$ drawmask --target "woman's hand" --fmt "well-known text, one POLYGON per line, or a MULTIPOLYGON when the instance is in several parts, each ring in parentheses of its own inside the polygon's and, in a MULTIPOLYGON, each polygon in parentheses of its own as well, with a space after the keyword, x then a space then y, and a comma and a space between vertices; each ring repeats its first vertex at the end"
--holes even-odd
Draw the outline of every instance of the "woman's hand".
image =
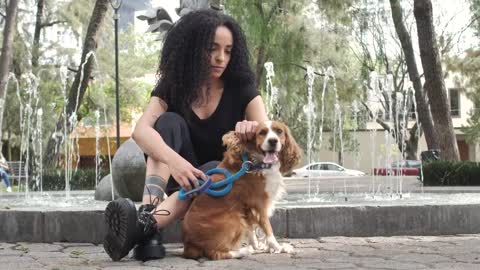
POLYGON ((246 141, 251 139, 254 137, 256 128, 258 126, 258 122, 254 121, 250 121, 245 120, 238 122, 237 123, 235 129, 235 133, 240 140, 242 141, 246 141))
POLYGON ((207 176, 200 170, 191 165, 189 162, 180 156, 178 156, 170 161, 168 164, 169 169, 172 176, 175 180, 186 192, 192 190, 192 183, 195 188, 198 188, 199 186, 198 178, 200 178, 207 182, 207 176))

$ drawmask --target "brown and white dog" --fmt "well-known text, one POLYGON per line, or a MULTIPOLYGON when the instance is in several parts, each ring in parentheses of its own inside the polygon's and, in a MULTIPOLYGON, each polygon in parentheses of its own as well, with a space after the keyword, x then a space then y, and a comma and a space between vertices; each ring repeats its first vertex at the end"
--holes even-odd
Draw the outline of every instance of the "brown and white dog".
MULTIPOLYGON (((285 192, 282 174, 288 172, 300 161, 301 151, 285 124, 273 121, 258 124, 256 129, 255 138, 247 142, 241 142, 232 131, 223 136, 223 142, 226 147, 224 158, 218 167, 228 169, 232 174, 240 170, 242 163, 242 154, 247 154, 251 161, 269 164, 270 168, 247 173, 234 182, 232 190, 226 195, 222 197, 213 197, 203 193, 194 199, 183 220, 182 229, 184 249, 183 257, 195 259, 203 256, 213 260, 235 258, 249 254, 259 247, 254 230, 257 225, 265 232, 268 251, 277 253, 282 252, 289 252, 294 249, 288 244, 280 245, 275 238, 269 219, 273 214, 275 208, 275 204, 285 192), (242 242, 247 236, 250 246, 241 247, 242 242)), ((210 176, 215 183, 225 177, 219 174, 210 176)))

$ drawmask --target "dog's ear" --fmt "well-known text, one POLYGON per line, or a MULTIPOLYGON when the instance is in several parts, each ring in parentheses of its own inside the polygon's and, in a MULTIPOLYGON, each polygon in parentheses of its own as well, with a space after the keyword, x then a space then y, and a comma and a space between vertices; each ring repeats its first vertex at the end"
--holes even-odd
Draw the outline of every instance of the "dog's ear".
POLYGON ((280 160, 281 164, 280 171, 283 174, 290 172, 293 168, 293 167, 297 165, 302 157, 303 153, 302 151, 291 134, 290 130, 287 126, 283 124, 283 126, 285 137, 285 143, 280 153, 280 160))
POLYGON ((230 131, 223 135, 222 140, 224 146, 226 146, 227 151, 234 150, 232 151, 238 152, 237 148, 240 148, 240 143, 241 145, 239 138, 236 136, 234 131, 230 131))
POLYGON ((224 157, 228 163, 232 164, 236 162, 241 161, 239 158, 240 155, 245 152, 245 147, 244 145, 237 136, 234 131, 229 131, 222 137, 223 145, 226 146, 226 150, 224 154, 224 157))

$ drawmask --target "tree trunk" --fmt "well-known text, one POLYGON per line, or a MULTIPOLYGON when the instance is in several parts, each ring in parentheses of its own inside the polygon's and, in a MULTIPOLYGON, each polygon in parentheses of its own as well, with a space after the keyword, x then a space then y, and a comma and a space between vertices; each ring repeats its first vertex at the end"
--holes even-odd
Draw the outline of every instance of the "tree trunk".
POLYGON ((266 59, 266 51, 265 46, 263 40, 262 43, 258 49, 256 68, 255 75, 256 85, 256 89, 259 89, 259 87, 261 83, 263 74, 264 66, 266 59))
POLYGON ((433 23, 432 4, 430 0, 414 0, 414 15, 416 20, 421 60, 425 78, 425 82, 424 87, 427 93, 429 99, 431 112, 438 140, 439 147, 441 151, 440 155, 442 159, 453 161, 459 161, 459 154, 450 111, 445 84, 443 78, 443 73, 438 49, 436 41, 435 32, 433 23))
POLYGON ((415 98, 417 106, 417 116, 423 130, 424 131, 428 149, 439 149, 437 135, 434 128, 431 114, 426 101, 425 94, 422 85, 416 62, 413 48, 410 35, 405 26, 403 19, 403 14, 401 6, 398 0, 390 0, 390 3, 392 12, 392 16, 397 34, 401 43, 407 66, 409 77, 415 92, 415 98))
POLYGON ((42 22, 44 6, 44 0, 38 0, 37 5, 37 10, 35 27, 34 34, 32 50, 32 68, 35 72, 38 67, 39 53, 39 47, 40 47, 39 43, 40 35, 42 27, 42 22))
POLYGON ((412 128, 411 128, 409 132, 409 136, 408 140, 405 140, 405 159, 410 160, 417 160, 418 158, 417 152, 418 150, 418 141, 421 136, 417 132, 417 131, 419 127, 418 126, 416 122, 412 128))
POLYGON ((7 84, 9 76, 10 68, 13 52, 13 43, 15 32, 16 20, 18 9, 18 0, 10 0, 9 4, 6 11, 6 19, 3 34, 3 41, 1 53, 0 58, 0 154, 1 156, 2 142, 1 137, 2 139, 3 116, 4 112, 7 89, 7 84))
MULTIPOLYGON (((74 80, 68 93, 68 101, 66 105, 66 115, 61 115, 58 120, 56 126, 56 132, 62 134, 63 134, 65 129, 68 137, 74 128, 69 121, 67 121, 67 126, 64 125, 64 119, 70 119, 72 114, 76 113, 81 103, 87 87, 94 64, 94 58, 90 56, 87 60, 87 54, 95 51, 97 47, 97 41, 100 28, 104 20, 109 4, 109 0, 97 0, 94 7, 87 31, 83 48, 80 64, 74 80)), ((56 150, 55 133, 50 138, 47 147, 47 153, 52 153, 52 156, 48 160, 47 166, 52 166, 59 161, 60 153, 56 150)))

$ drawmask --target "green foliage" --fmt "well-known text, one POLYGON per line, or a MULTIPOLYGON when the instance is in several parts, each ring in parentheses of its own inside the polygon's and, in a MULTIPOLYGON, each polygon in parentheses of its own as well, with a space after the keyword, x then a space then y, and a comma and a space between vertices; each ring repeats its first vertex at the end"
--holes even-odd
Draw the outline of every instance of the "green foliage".
MULTIPOLYGON (((275 73, 273 80, 273 86, 278 88, 278 103, 271 109, 274 118, 282 121, 288 124, 300 145, 306 150, 307 128, 304 107, 307 101, 306 66, 312 66, 317 72, 314 87, 314 101, 317 114, 316 121, 312 126, 317 127, 321 125, 320 108, 324 77, 320 74, 330 65, 335 70, 336 78, 336 86, 341 107, 348 111, 352 100, 359 96, 358 66, 352 59, 354 58, 348 44, 349 40, 348 17, 341 9, 348 6, 341 3, 332 5, 339 9, 328 14, 327 19, 324 23, 329 27, 318 27, 313 18, 305 15, 306 8, 310 8, 311 1, 271 1, 250 0, 246 1, 226 1, 226 9, 231 15, 238 20, 245 32, 253 58, 252 66, 258 69, 256 73, 260 81, 259 88, 266 99, 266 83, 263 68, 265 62, 273 62, 275 73), (339 23, 338 16, 344 17, 339 23)), ((325 112, 333 112, 335 89, 331 79, 327 85, 325 104, 325 112)), ((333 121, 328 120, 330 116, 326 115, 324 129, 333 129, 333 121)), ((319 17, 325 10, 320 9, 319 17)))
MULTIPOLYGON (((147 101, 154 82, 152 78, 142 79, 145 74, 153 73, 157 70, 158 55, 160 44, 153 35, 135 33, 132 26, 124 31, 120 31, 119 36, 120 104, 121 122, 127 122, 131 120, 131 113, 141 111, 147 101)), ((69 89, 75 74, 73 70, 77 68, 81 47, 77 49, 65 48, 61 43, 44 43, 44 39, 40 37, 40 66, 31 72, 37 76, 39 84, 38 89, 39 97, 38 102, 33 107, 33 115, 32 126, 35 126, 35 114, 40 107, 43 111, 43 127, 44 145, 45 147, 59 117, 63 113, 64 99, 62 92, 69 89), (69 67, 68 78, 63 82, 60 77, 60 69, 69 67), (47 50, 50 56, 53 52, 57 57, 52 57, 45 54, 47 50), (63 66, 59 66, 60 61, 63 66)), ((99 37, 98 48, 95 56, 96 62, 92 76, 93 80, 89 86, 78 112, 79 119, 83 119, 87 124, 94 123, 95 119, 94 112, 105 108, 108 115, 107 122, 112 122, 115 117, 114 32, 111 8, 106 18, 99 37)), ((33 32, 29 31, 24 31, 16 35, 14 42, 13 71, 19 83, 18 92, 14 80, 9 81, 3 125, 3 134, 10 137, 8 145, 13 148, 15 153, 19 152, 21 134, 20 121, 24 115, 20 113, 20 107, 24 110, 29 98, 27 85, 33 83, 28 75, 31 69, 31 52, 33 32)), ((90 19, 95 1, 60 1, 46 0, 45 5, 43 22, 61 21, 61 29, 72 31, 78 38, 83 39, 90 19)), ((22 23, 31 18, 35 18, 36 7, 32 7, 27 10, 20 10, 18 21, 22 23)), ((45 27, 42 31, 42 36, 51 28, 45 27)), ((83 46, 83 41, 79 43, 83 46)))
MULTIPOLYGON (((95 180, 96 174, 95 169, 79 169, 75 172, 74 172, 70 181, 70 186, 71 190, 90 190, 95 189, 95 180)), ((65 190, 65 170, 50 170, 43 173, 43 191, 56 191, 65 190)), ((102 170, 99 172, 100 176, 99 179, 101 179, 109 173, 108 171, 102 170)))
POLYGON ((470 2, 470 9, 474 18, 476 18, 474 21, 475 32, 478 38, 480 35, 480 20, 478 19, 480 15, 480 0, 469 0, 470 2))
MULTIPOLYGON (((141 77, 149 73, 154 73, 157 68, 159 42, 154 40, 152 35, 141 35, 134 32, 132 26, 125 31, 120 33, 119 40, 121 47, 119 50, 119 81, 120 117, 123 123, 131 120, 131 111, 140 111, 147 103, 154 82, 147 82, 142 80, 141 77)), ((80 110, 85 122, 90 123, 95 121, 94 111, 98 109, 102 112, 105 107, 109 121, 115 119, 115 81, 114 56, 112 53, 114 50, 114 43, 112 38, 108 41, 102 41, 101 45, 98 49, 96 55, 98 69, 95 73, 94 80, 90 85, 84 97, 84 101, 80 110)))
POLYGON ((476 186, 480 185, 480 163, 467 161, 458 162, 442 161, 433 161, 431 162, 424 163, 423 168, 423 181, 425 186, 476 186))

